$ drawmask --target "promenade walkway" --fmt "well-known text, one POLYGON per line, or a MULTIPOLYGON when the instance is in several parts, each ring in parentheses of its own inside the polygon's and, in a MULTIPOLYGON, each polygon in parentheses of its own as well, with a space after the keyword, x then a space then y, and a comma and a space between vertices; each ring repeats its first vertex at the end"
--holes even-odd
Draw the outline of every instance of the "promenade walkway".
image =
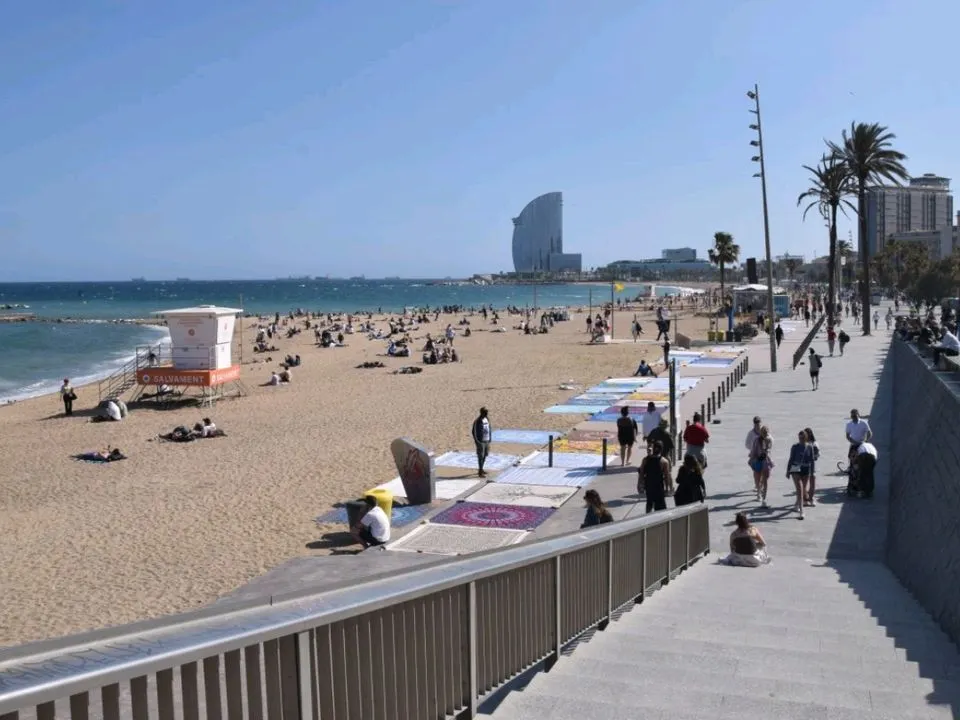
MULTIPOLYGON (((806 365, 791 371, 788 359, 801 334, 782 347, 780 372, 770 374, 762 347, 752 347, 750 374, 722 408, 711 430, 707 483, 711 513, 711 543, 715 552, 616 622, 582 642, 547 673, 536 674, 525 687, 505 693, 498 707, 489 702, 486 711, 498 720, 538 717, 619 720, 646 718, 765 718, 834 720, 888 718, 960 718, 960 653, 882 563, 887 525, 890 373, 883 369, 890 336, 882 330, 870 339, 855 335, 843 358, 826 358, 819 391, 811 392, 806 365), (870 419, 880 456, 873 500, 846 500, 844 478, 835 474, 836 462, 845 458, 844 424, 853 406, 870 419), (818 507, 808 509, 802 522, 793 511, 793 486, 785 477, 786 457, 799 429, 813 428, 823 453, 818 468, 818 507), (730 568, 716 564, 727 545, 734 513, 746 510, 765 536, 775 561, 762 569, 730 568), (753 415, 760 415, 775 436, 774 469, 766 511, 755 502, 744 443, 753 415)), ((827 352, 822 336, 813 343, 818 352, 827 352)))

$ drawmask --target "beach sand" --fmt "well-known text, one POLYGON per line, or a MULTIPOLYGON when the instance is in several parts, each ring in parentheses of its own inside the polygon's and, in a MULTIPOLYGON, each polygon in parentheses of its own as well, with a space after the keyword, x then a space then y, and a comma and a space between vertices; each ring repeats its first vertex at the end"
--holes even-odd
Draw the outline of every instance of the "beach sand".
MULTIPOLYGON (((297 555, 321 553, 306 546, 334 526, 318 529, 312 518, 396 475, 388 444, 403 434, 437 451, 473 448, 468 429, 480 405, 488 406, 493 427, 566 430, 584 417, 546 414, 542 410, 575 394, 558 386, 570 382, 585 387, 607 377, 631 374, 642 356, 659 360, 660 346, 642 343, 587 345, 584 312, 556 325, 549 334, 492 333, 479 315, 471 317, 473 337, 455 339, 464 362, 424 367, 419 375, 394 375, 390 371, 406 364, 420 365, 419 351, 408 359, 380 357, 386 342, 347 335, 348 348, 316 348, 312 330, 274 342, 273 364, 250 364, 255 319, 243 319, 245 340, 243 377, 249 396, 221 401, 213 409, 187 408, 169 409, 137 408, 121 423, 91 423, 86 416, 64 417, 58 396, 46 396, 0 408, 0 454, 7 459, 0 477, 0 647, 192 609, 211 602, 267 570, 297 555), (208 414, 229 437, 186 443, 159 442, 155 436, 181 424, 191 426, 208 414), (289 386, 261 387, 287 353, 303 356, 289 386), (121 448, 130 458, 119 463, 95 464, 73 460, 72 455, 112 445, 121 448), (358 362, 382 360, 387 369, 355 369, 358 362)), ((462 316, 444 315, 415 332, 419 349, 427 332, 438 333, 462 316)), ((708 320, 685 315, 679 318, 680 331, 702 339, 708 320)), ((98 396, 95 386, 79 389, 75 412, 97 406, 98 396)), ((628 337, 633 310, 616 313, 616 337, 628 337)), ((642 313, 647 340, 657 335, 650 313, 642 313)), ((521 320, 502 313, 501 323, 510 328, 521 320)))

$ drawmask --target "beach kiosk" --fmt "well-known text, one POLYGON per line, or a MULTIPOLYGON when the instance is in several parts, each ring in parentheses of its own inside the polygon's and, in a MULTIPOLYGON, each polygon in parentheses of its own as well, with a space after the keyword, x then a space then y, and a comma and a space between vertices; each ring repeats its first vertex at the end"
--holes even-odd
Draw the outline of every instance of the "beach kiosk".
POLYGON ((187 390, 200 389, 200 404, 207 404, 224 395, 227 387, 234 387, 242 396, 241 366, 232 360, 232 342, 236 319, 243 310, 209 305, 161 311, 153 313, 166 321, 171 336, 170 355, 153 364, 137 368, 137 383, 141 386, 157 386, 159 396, 162 385, 174 389, 181 395, 187 390))

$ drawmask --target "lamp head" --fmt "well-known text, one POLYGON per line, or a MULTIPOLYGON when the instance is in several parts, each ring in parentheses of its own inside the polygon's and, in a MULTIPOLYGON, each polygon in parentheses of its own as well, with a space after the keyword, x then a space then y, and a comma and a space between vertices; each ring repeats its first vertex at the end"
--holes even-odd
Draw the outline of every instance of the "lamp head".
POLYGON ((749 99, 754 100, 757 98, 756 93, 753 91, 748 91, 746 94, 749 99))
POLYGON ((759 147, 759 141, 755 140, 751 140, 753 141, 750 141, 750 145, 754 147, 759 147))
POLYGON ((761 178, 762 176, 762 174, 758 172, 759 173, 754 173, 753 177, 756 178, 761 178))
POLYGON ((755 124, 752 124, 748 127, 752 130, 756 130, 755 131, 759 130, 759 126, 755 124))
POLYGON ((760 161, 760 157, 759 155, 755 155, 750 159, 754 162, 758 162, 760 161))

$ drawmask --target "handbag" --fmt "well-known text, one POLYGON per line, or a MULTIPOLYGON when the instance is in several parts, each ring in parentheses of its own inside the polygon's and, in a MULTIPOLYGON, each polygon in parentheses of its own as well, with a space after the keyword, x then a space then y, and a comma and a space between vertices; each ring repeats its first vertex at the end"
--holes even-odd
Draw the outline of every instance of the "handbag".
POLYGON ((802 470, 801 466, 799 465, 791 465, 788 470, 788 474, 801 474, 802 470))

